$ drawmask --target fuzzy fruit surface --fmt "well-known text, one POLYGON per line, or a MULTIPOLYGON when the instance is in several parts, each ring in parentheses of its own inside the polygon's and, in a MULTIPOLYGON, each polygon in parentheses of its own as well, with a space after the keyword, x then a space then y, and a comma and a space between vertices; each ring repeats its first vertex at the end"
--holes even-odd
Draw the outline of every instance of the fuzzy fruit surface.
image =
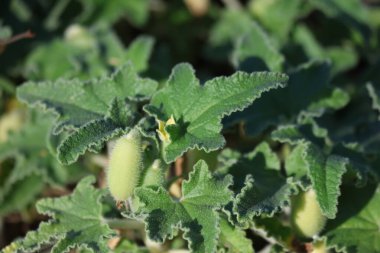
POLYGON ((295 231, 300 237, 304 237, 309 238, 314 236, 318 234, 322 230, 325 225, 326 221, 326 217, 323 215, 316 198, 316 194, 313 190, 309 190, 298 195, 292 200, 292 207, 291 220, 292 226, 295 231))
POLYGON ((111 193, 115 200, 120 201, 127 200, 133 193, 134 189, 138 183, 140 178, 142 167, 142 158, 141 141, 140 137, 138 133, 132 131, 126 136, 121 137, 117 140, 113 149, 110 156, 109 163, 109 167, 107 175, 107 181, 109 189, 111 193))

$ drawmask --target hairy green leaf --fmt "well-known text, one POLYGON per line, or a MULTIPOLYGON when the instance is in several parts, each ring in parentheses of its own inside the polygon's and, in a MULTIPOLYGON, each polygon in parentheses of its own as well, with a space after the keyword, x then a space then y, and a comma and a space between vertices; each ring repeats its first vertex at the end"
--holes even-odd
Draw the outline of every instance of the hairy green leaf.
POLYGON ((289 197, 296 191, 296 187, 290 179, 283 178, 279 173, 280 164, 277 156, 271 150, 267 143, 262 143, 253 151, 243 156, 226 171, 234 177, 234 184, 233 188, 237 195, 233 205, 233 211, 240 223, 246 223, 252 220, 253 217, 263 214, 271 216, 278 211, 284 206, 289 203, 289 197))
POLYGON ((334 155, 326 156, 319 148, 312 144, 308 144, 305 156, 305 160, 307 164, 311 181, 314 189, 317 195, 317 199, 323 214, 330 219, 334 219, 336 215, 337 211, 338 198, 340 194, 340 186, 343 174, 347 171, 346 167, 349 161, 349 159, 334 155))
POLYGON ((133 121, 133 117, 127 109, 127 106, 122 101, 114 100, 111 105, 109 115, 102 119, 96 119, 82 126, 66 138, 62 142, 58 147, 58 160, 64 164, 70 164, 76 161, 80 155, 84 154, 86 150, 100 150, 104 143, 111 139, 122 135, 128 132, 133 121))
POLYGON ((107 244, 107 238, 110 238, 114 233, 104 222, 101 218, 101 208, 100 199, 104 192, 96 189, 90 185, 95 181, 93 177, 87 177, 78 184, 72 195, 53 199, 42 199, 37 204, 37 209, 39 213, 51 216, 52 220, 40 224, 38 230, 30 232, 21 241, 16 241, 17 248, 29 252, 38 252, 42 246, 50 245, 53 246, 51 252, 54 253, 69 252, 70 249, 81 247, 85 247, 90 252, 101 252, 105 253, 109 252, 107 244))
POLYGON ((183 182, 182 187, 182 197, 178 200, 174 200, 164 188, 160 187, 140 187, 135 190, 135 194, 144 205, 140 211, 145 215, 146 229, 150 238, 155 241, 162 242, 167 238, 172 238, 175 234, 176 229, 178 228, 184 231, 184 238, 189 242, 189 246, 192 252, 215 252, 220 231, 219 228, 219 215, 217 211, 230 201, 232 197, 232 193, 228 188, 232 183, 232 178, 228 176, 221 180, 212 177, 205 162, 201 160, 194 166, 194 170, 190 174, 188 180, 183 182))
POLYGON ((37 105, 41 105, 45 108, 53 111, 59 116, 53 132, 58 133, 64 129, 70 127, 78 128, 93 120, 101 119, 108 113, 110 105, 115 98, 123 100, 127 98, 135 100, 139 100, 148 98, 153 94, 157 87, 157 83, 151 79, 139 78, 133 68, 132 64, 128 63, 110 76, 103 77, 99 79, 93 79, 87 82, 83 82, 77 79, 69 80, 63 79, 53 82, 43 82, 39 83, 33 82, 27 82, 17 90, 17 94, 20 99, 32 106, 37 105))
POLYGON ((286 75, 271 73, 256 73, 250 74, 238 72, 229 77, 218 77, 206 82, 202 87, 195 76, 193 68, 187 64, 180 64, 174 68, 167 85, 153 96, 150 105, 144 107, 149 114, 154 116, 161 121, 166 122, 173 116, 175 124, 167 125, 164 130, 168 132, 169 138, 164 141, 164 158, 167 162, 171 162, 183 154, 186 150, 196 148, 208 151, 216 150, 224 145, 225 141, 223 137, 220 133, 222 126, 220 122, 223 117, 235 111, 241 110, 261 96, 263 92, 280 87, 288 80, 286 75))

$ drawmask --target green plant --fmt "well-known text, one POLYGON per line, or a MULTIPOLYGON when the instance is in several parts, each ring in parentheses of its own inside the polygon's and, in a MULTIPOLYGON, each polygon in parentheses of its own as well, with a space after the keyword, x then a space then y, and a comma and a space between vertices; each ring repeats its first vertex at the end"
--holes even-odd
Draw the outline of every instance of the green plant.
POLYGON ((0 237, 1 253, 20 252, 132 252, 137 253, 180 252, 210 253, 289 252, 311 253, 324 252, 369 253, 380 252, 379 212, 380 112, 380 25, 378 4, 356 0, 279 0, 225 1, 221 4, 205 0, 189 0, 170 3, 163 1, 61 1, 55 4, 45 0, 13 0, 4 8, 9 10, 0 24, 0 62, 4 68, 0 69, 0 237), (19 41, 12 31, 20 31, 27 23, 37 35, 32 39, 19 41), (13 232, 18 227, 28 229, 13 232), (20 43, 19 51, 13 43, 20 43))

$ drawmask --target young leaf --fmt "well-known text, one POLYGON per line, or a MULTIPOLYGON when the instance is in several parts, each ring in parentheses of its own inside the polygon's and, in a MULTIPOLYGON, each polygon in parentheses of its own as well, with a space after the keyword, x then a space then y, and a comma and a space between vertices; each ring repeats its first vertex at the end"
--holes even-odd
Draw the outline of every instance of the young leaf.
POLYGON ((340 186, 343 174, 347 171, 346 166, 348 165, 349 159, 334 155, 326 156, 319 148, 312 144, 309 144, 305 153, 305 160, 308 167, 310 180, 317 195, 317 199, 323 213, 327 218, 334 219, 337 212, 338 197, 340 194, 340 186))
POLYGON ((107 244, 107 239, 114 235, 113 231, 105 224, 101 218, 101 208, 100 199, 103 194, 103 192, 94 188, 91 184, 95 181, 93 177, 85 177, 77 186, 72 195, 53 199, 42 199, 37 204, 37 209, 39 213, 51 216, 52 220, 41 223, 37 231, 32 231, 27 234, 24 239, 15 242, 18 249, 29 252, 36 252, 40 250, 42 246, 50 245, 53 246, 51 252, 54 253, 67 252, 73 248, 83 247, 92 252, 98 252, 105 253, 109 252, 107 244))
POLYGON ((53 110, 58 116, 54 131, 56 134, 69 127, 78 128, 93 120, 104 118, 108 113, 111 102, 116 98, 123 100, 127 98, 134 100, 148 99, 154 93, 157 87, 157 83, 150 79, 143 79, 138 77, 131 63, 128 63, 109 77, 103 77, 99 79, 93 79, 87 82, 80 81, 75 79, 71 80, 61 79, 54 82, 43 82, 39 83, 31 82, 27 82, 17 90, 18 98, 32 106, 41 104, 44 108, 53 110))
POLYGON ((201 160, 194 166, 194 170, 189 174, 189 180, 183 182, 182 187, 182 197, 178 201, 174 200, 164 188, 160 187, 140 187, 135 190, 135 194, 144 205, 140 211, 145 215, 146 229, 150 238, 158 242, 162 242, 167 238, 173 238, 176 228, 178 228, 184 231, 184 238, 189 242, 189 246, 192 251, 196 253, 207 252, 215 252, 220 231, 219 228, 219 215, 217 211, 230 201, 232 197, 232 193, 228 188, 232 183, 232 178, 228 176, 222 180, 218 180, 211 176, 206 163, 201 160))
POLYGON ((188 150, 196 148, 208 151, 216 150, 224 145, 225 141, 223 137, 220 133, 222 126, 220 122, 223 117, 235 111, 241 110, 250 104, 256 99, 260 97, 262 93, 275 88, 282 87, 287 80, 287 76, 282 74, 270 73, 256 73, 250 74, 238 72, 229 77, 220 77, 212 79, 201 86, 195 75, 193 68, 187 64, 180 64, 174 68, 167 85, 153 96, 150 105, 143 107, 147 112, 158 120, 166 123, 172 116, 174 120, 173 124, 168 124, 163 128, 169 136, 168 140, 164 140, 164 160, 169 163, 173 161, 188 150))

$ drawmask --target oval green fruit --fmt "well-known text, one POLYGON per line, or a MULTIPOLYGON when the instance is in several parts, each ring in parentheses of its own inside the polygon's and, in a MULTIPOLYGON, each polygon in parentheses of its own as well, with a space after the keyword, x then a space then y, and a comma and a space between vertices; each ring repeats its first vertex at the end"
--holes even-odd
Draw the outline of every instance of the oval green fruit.
POLYGON ((297 234, 301 237, 309 238, 314 236, 318 234, 324 227, 326 222, 326 217, 323 215, 318 203, 314 190, 310 190, 301 193, 292 199, 291 222, 293 228, 297 234))
POLYGON ((139 182, 142 169, 142 158, 141 139, 139 133, 136 131, 132 130, 129 134, 118 139, 110 155, 108 172, 107 175, 107 181, 109 189, 113 197, 118 201, 123 201, 128 199, 133 193, 134 189, 139 182))

